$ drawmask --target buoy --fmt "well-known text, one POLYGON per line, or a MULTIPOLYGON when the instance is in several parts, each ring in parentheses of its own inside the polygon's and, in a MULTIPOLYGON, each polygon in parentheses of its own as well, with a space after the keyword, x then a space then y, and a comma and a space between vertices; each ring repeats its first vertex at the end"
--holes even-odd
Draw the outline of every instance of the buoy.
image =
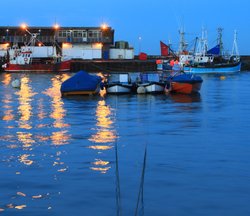
POLYGON ((16 79, 14 81, 13 80, 11 84, 13 88, 20 88, 21 84, 20 80, 16 79))
POLYGON ((145 87, 141 86, 140 85, 137 89, 137 93, 140 94, 145 94, 146 92, 146 91, 145 87))
POLYGON ((225 80, 227 78, 224 76, 220 76, 221 81, 222 80, 225 80))

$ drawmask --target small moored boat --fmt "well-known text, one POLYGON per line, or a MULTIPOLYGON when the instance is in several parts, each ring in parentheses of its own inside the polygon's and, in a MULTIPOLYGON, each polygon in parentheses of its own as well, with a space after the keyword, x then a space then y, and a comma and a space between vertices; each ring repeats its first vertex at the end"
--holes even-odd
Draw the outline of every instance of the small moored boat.
POLYGON ((164 83, 160 81, 160 75, 156 73, 148 73, 146 74, 141 74, 140 78, 141 80, 141 82, 139 83, 137 83, 138 88, 137 91, 138 93, 138 89, 145 88, 145 93, 160 93, 164 92, 165 83, 164 85, 164 83))
POLYGON ((167 92, 180 93, 187 94, 198 93, 201 88, 202 83, 203 81, 201 77, 196 75, 192 74, 181 73, 173 76, 169 76, 167 79, 167 84, 165 88, 165 91, 167 92))
POLYGON ((110 75, 107 80, 107 82, 105 85, 107 93, 114 94, 120 94, 131 93, 132 91, 133 85, 130 80, 129 74, 127 73, 123 73, 121 74, 110 74, 110 75))
POLYGON ((61 91, 62 96, 77 95, 91 95, 99 93, 101 81, 102 80, 100 76, 95 75, 91 75, 84 71, 80 71, 73 76, 62 83, 60 91, 61 91))

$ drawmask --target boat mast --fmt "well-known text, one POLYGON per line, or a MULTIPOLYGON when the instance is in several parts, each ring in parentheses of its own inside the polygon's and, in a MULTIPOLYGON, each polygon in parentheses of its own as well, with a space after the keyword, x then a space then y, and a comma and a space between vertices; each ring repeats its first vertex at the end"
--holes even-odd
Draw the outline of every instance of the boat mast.
POLYGON ((207 32, 203 26, 202 28, 202 55, 205 56, 207 52, 207 32))
POLYGON ((185 40, 185 33, 183 29, 183 27, 180 31, 179 29, 180 39, 179 50, 179 54, 183 53, 185 50, 186 52, 187 44, 185 40))
POLYGON ((193 52, 193 55, 195 55, 197 51, 197 46, 199 39, 200 38, 196 37, 195 40, 193 52))
POLYGON ((239 58, 239 54, 237 42, 237 32, 235 29, 234 34, 234 38, 232 50, 231 57, 232 55, 233 57, 235 52, 235 57, 238 59, 239 58))
POLYGON ((220 51, 219 55, 222 55, 223 51, 223 47, 222 34, 223 28, 219 27, 217 30, 218 32, 217 45, 218 43, 220 47, 220 51))

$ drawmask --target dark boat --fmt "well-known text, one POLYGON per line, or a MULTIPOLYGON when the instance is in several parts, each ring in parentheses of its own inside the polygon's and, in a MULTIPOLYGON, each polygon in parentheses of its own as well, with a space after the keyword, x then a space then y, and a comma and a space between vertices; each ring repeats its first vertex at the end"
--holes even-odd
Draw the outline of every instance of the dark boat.
POLYGON ((62 96, 75 95, 91 95, 96 94, 98 93, 100 89, 100 85, 102 80, 100 76, 95 75, 91 75, 84 71, 80 71, 73 76, 62 83, 60 91, 61 91, 62 96))
POLYGON ((202 83, 203 81, 201 77, 193 74, 181 73, 176 75, 170 76, 167 79, 167 84, 165 88, 165 91, 167 92, 180 93, 187 94, 198 93, 201 88, 202 83))

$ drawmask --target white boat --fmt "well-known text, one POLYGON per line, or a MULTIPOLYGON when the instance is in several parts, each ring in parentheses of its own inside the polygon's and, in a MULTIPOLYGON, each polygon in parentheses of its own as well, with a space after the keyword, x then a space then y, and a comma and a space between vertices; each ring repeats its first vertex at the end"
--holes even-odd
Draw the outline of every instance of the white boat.
POLYGON ((110 76, 108 78, 106 85, 105 85, 107 93, 114 94, 120 94, 131 93, 132 91, 133 85, 130 81, 130 78, 128 73, 123 73, 121 74, 110 74, 110 76))
MULTIPOLYGON (((161 82, 160 79, 160 74, 156 73, 145 73, 140 75, 141 82, 139 83, 137 83, 138 89, 139 87, 141 92, 141 87, 144 87, 145 89, 145 93, 162 93, 164 91, 165 83, 161 82)), ((138 90, 137 91, 138 93, 138 90)))

